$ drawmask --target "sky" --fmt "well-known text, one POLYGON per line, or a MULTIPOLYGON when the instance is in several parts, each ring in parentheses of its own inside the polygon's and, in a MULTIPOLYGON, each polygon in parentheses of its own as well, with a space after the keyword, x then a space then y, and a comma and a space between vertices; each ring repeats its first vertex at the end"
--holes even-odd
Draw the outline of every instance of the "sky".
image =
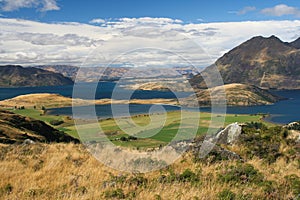
POLYGON ((296 0, 281 1, 277 0, 268 1, 254 0, 230 0, 226 1, 216 0, 205 1, 193 0, 153 0, 149 1, 133 0, 77 0, 0 0, 0 64, 40 65, 55 64, 65 64, 87 66, 101 66, 114 63, 119 66, 181 66, 192 65, 204 67, 210 65, 218 58, 237 45, 255 36, 260 35, 267 37, 275 35, 284 41, 291 41, 300 37, 300 2, 296 0))

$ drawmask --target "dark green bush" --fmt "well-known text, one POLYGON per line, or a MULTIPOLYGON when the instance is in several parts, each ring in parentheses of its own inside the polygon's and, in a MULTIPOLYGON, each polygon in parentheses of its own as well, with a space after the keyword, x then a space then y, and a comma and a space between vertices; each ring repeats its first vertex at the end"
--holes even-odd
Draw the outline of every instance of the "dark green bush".
POLYGON ((169 175, 161 175, 158 179, 159 182, 161 183, 165 183, 182 182, 188 182, 192 184, 196 184, 200 183, 200 179, 199 179, 198 175, 189 169, 187 169, 180 174, 176 174, 171 170, 169 171, 169 175))
POLYGON ((234 194, 231 190, 227 189, 225 189, 219 193, 218 194, 218 199, 221 200, 234 200, 236 196, 235 193, 234 194))
POLYGON ((51 120, 49 123, 54 126, 56 126, 60 125, 64 123, 64 121, 60 120, 51 120))
POLYGON ((196 174, 189 169, 186 169, 183 173, 179 175, 178 180, 181 182, 195 182, 199 181, 199 179, 196 174))
POLYGON ((275 127, 267 128, 258 124, 253 123, 244 127, 243 128, 243 133, 240 137, 238 144, 244 146, 246 150, 245 153, 246 158, 252 159, 253 155, 265 160, 268 164, 275 162, 279 157, 284 155, 280 151, 280 146, 282 143, 285 144, 286 138, 288 133, 285 129, 279 126, 275 127), (261 129, 257 129, 257 127, 261 127, 261 129))
POLYGON ((290 130, 300 130, 300 121, 296 123, 291 124, 293 125, 288 126, 286 127, 290 130))
POLYGON ((129 136, 128 139, 131 140, 137 140, 137 137, 133 136, 129 136))
POLYGON ((116 176, 112 174, 110 174, 110 182, 121 183, 122 184, 126 182, 127 178, 127 176, 125 175, 118 175, 116 176))
POLYGON ((264 178, 262 174, 251 165, 246 163, 247 164, 240 164, 240 163, 236 165, 237 166, 232 165, 227 168, 222 172, 218 174, 218 180, 225 183, 234 183, 247 184, 251 183, 258 184, 262 182, 264 178))
POLYGON ((266 129, 266 127, 263 123, 259 122, 249 122, 251 123, 246 123, 246 127, 248 128, 261 129, 266 129))
POLYGON ((130 180, 126 181, 131 185, 133 185, 141 187, 145 187, 147 185, 148 181, 148 179, 143 177, 144 176, 137 175, 139 176, 135 176, 128 179, 130 180))
POLYGON ((129 141, 127 137, 123 136, 121 138, 120 136, 120 141, 129 141))
POLYGON ((13 190, 13 186, 9 183, 7 184, 0 189, 1 194, 10 194, 12 191, 13 190))
POLYGON ((119 189, 105 191, 104 193, 104 197, 107 198, 113 198, 124 199, 126 196, 121 188, 117 188, 119 189))

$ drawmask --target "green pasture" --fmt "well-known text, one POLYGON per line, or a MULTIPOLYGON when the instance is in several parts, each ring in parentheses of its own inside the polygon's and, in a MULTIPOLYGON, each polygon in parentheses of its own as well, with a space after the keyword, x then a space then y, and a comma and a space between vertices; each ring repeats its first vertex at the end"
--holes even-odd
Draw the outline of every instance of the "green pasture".
MULTIPOLYGON (((206 134, 208 131, 215 132, 221 128, 231 123, 237 122, 241 123, 250 122, 260 122, 262 117, 261 115, 241 115, 227 114, 224 119, 221 115, 208 113, 190 112, 186 111, 182 112, 177 111, 173 111, 166 114, 138 115, 132 117, 100 120, 98 124, 86 124, 78 126, 80 130, 80 136, 83 141, 102 141, 104 136, 116 145, 132 148, 142 148, 157 147, 161 145, 165 145, 173 140, 182 140, 192 138, 196 135, 206 134), (134 139, 130 139, 129 136, 133 136, 134 139), (99 134, 100 131, 104 134, 99 134), (99 128, 100 125, 101 131, 99 128)), ((41 110, 29 109, 25 109, 23 110, 11 110, 14 112, 21 115, 31 117, 45 122, 50 125, 50 121, 55 120, 61 120, 65 122, 58 126, 52 126, 55 128, 77 138, 79 137, 73 120, 65 116, 43 115, 41 110)))

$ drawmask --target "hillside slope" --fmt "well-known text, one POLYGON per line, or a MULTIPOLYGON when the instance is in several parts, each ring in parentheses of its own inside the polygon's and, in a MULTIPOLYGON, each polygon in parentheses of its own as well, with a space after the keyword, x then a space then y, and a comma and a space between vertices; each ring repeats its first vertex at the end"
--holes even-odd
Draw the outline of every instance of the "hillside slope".
POLYGON ((0 66, 0 87, 19 87, 40 86, 50 86, 69 85, 73 84, 73 81, 69 78, 65 77, 61 74, 35 68, 24 68, 21 66, 11 65, 8 65, 4 66, 0 66))
POLYGON ((3 110, 0 110, 0 143, 6 143, 10 144, 15 143, 21 143, 25 141, 23 140, 29 139, 34 141, 45 142, 73 142, 78 143, 78 140, 59 131, 55 129, 41 121, 15 114, 11 112, 3 110))

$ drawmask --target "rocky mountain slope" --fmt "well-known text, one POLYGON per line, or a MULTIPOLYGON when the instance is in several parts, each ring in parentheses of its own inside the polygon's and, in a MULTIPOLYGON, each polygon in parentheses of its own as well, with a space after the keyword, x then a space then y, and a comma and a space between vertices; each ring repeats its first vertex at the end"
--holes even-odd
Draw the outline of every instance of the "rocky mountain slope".
POLYGON ((44 86, 65 85, 69 85, 73 84, 73 81, 69 78, 65 77, 61 74, 35 68, 24 68, 21 66, 11 65, 7 65, 5 66, 0 66, 0 87, 7 87, 40 86, 44 86))
POLYGON ((192 76, 198 73, 200 69, 195 68, 191 66, 184 67, 164 68, 146 68, 138 67, 140 68, 126 67, 107 67, 109 68, 101 67, 82 67, 80 68, 76 66, 64 65, 42 65, 33 67, 38 68, 53 72, 62 74, 67 77, 71 78, 73 80, 77 79, 77 81, 84 82, 96 82, 100 80, 105 81, 113 81, 121 79, 119 78, 128 79, 143 79, 156 78, 154 79, 169 77, 181 77, 181 75, 188 77, 192 76), (77 72, 80 70, 80 73, 77 72))
MULTIPOLYGON (((272 36, 267 38, 259 36, 252 38, 231 50, 216 61, 215 64, 219 70, 225 84, 232 83, 236 83, 251 84, 256 86, 265 88, 288 89, 300 89, 300 39, 290 43, 282 42, 279 38, 272 36)), ((191 79, 191 83, 198 88, 205 88, 205 84, 201 76, 202 75, 196 75, 191 79)), ((200 74, 211 74, 213 66, 209 66, 200 74)))
POLYGON ((11 112, 4 110, 0 110, 0 143, 6 143, 10 144, 15 143, 23 143, 27 138, 33 141, 46 142, 73 142, 78 143, 78 140, 55 129, 41 121, 15 114, 11 112))

